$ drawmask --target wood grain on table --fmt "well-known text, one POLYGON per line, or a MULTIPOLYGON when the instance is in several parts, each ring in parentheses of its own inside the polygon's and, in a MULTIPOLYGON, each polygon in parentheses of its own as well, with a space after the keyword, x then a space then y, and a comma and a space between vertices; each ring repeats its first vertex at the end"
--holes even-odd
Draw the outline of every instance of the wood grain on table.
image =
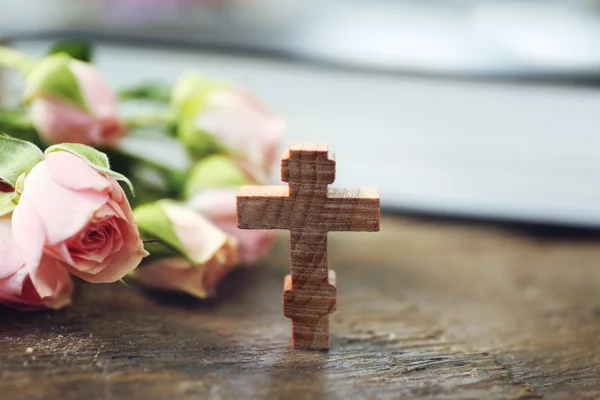
POLYGON ((284 235, 269 261, 259 268, 238 270, 223 283, 219 297, 208 304, 177 296, 146 297, 119 284, 103 285, 80 284, 73 307, 55 312, 20 313, 0 307, 0 399, 230 399, 253 398, 284 399, 351 398, 478 399, 551 399, 600 398, 600 235, 567 237, 533 234, 507 228, 412 219, 384 216, 380 234, 329 234, 329 265, 337 271, 338 311, 331 316, 331 351, 311 352, 290 349, 290 321, 282 315, 281 283, 288 269, 288 237, 284 235))

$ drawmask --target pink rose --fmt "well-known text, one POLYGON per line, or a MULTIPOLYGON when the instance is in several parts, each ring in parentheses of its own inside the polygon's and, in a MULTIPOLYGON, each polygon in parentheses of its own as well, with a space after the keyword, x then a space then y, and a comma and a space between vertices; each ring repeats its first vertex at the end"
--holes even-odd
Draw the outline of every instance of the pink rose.
POLYGON ((257 182, 265 182, 268 178, 279 153, 279 147, 281 138, 285 129, 285 121, 271 112, 259 100, 244 92, 236 89, 213 89, 207 96, 206 105, 201 109, 196 118, 196 128, 213 136, 228 148, 232 150, 241 167, 257 182))
POLYGON ((115 180, 97 171, 79 157, 62 150, 46 154, 46 159, 35 166, 24 180, 24 187, 20 200, 13 213, 13 231, 16 242, 21 245, 27 267, 31 268, 40 262, 43 247, 45 253, 67 264, 69 272, 91 283, 113 282, 120 279, 136 267, 146 254, 130 206, 123 190, 115 180))
POLYGON ((216 189, 203 191, 193 196, 189 203, 190 207, 208 218, 215 224, 225 232, 235 236, 239 242, 241 262, 245 264, 252 264, 258 262, 266 256, 276 236, 275 230, 242 230, 237 228, 236 197, 236 189, 232 188, 216 189))
POLYGON ((170 222, 175 235, 185 251, 187 257, 179 256, 167 257, 140 267, 131 272, 129 276, 141 284, 150 288, 184 292, 199 298, 206 298, 213 293, 217 285, 230 270, 238 264, 238 245, 236 239, 226 234, 201 215, 194 211, 174 202, 158 202, 170 222))
POLYGON ((90 64, 75 60, 69 60, 69 67, 76 79, 89 110, 88 112, 62 99, 41 94, 34 96, 31 105, 31 114, 33 123, 40 136, 50 143, 57 143, 68 142, 99 146, 109 145, 126 134, 126 129, 119 117, 116 96, 100 73, 90 64))
POLYGON ((31 268, 27 268, 19 251, 13 240, 11 225, 11 215, 0 217, 0 302, 15 308, 25 310, 44 308, 50 308, 57 309, 70 304, 73 290, 73 284, 62 263, 47 256, 43 256, 38 264, 31 268))

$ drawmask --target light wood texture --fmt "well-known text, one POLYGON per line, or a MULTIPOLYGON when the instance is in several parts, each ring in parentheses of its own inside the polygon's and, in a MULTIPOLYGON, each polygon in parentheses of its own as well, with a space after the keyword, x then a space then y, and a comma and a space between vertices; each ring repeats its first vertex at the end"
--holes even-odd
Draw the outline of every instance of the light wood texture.
POLYGON ((281 178, 288 186, 271 187, 249 186, 240 188, 237 195, 238 227, 242 229, 290 229, 291 269, 290 278, 284 282, 283 308, 285 316, 292 319, 292 342, 295 349, 325 350, 329 348, 329 316, 336 308, 336 294, 335 277, 328 272, 327 255, 327 232, 332 231, 379 231, 380 202, 376 189, 332 189, 327 186, 335 180, 336 166, 334 157, 325 143, 292 143, 289 150, 284 153, 281 163, 281 178))

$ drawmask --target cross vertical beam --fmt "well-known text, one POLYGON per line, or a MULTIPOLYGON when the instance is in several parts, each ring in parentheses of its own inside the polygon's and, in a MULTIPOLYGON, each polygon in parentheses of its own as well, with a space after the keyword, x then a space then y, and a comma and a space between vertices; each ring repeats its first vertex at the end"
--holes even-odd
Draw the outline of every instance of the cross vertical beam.
POLYGON ((335 162, 333 154, 329 152, 326 144, 316 143, 293 143, 282 157, 281 179, 289 184, 288 188, 277 186, 272 187, 246 186, 238 190, 237 201, 238 227, 242 229, 290 229, 291 273, 285 278, 283 302, 284 315, 292 320, 293 348, 324 350, 329 348, 329 316, 336 308, 335 273, 327 268, 327 232, 332 231, 378 231, 380 207, 377 191, 373 189, 332 189, 327 186, 335 181, 335 162))
POLYGON ((284 284, 283 306, 285 316, 292 319, 292 334, 294 348, 320 349, 327 349, 329 344, 329 314, 336 310, 336 293, 335 280, 330 281, 327 263, 327 232, 314 232, 304 233, 293 230, 290 234, 291 264, 291 273, 284 284))

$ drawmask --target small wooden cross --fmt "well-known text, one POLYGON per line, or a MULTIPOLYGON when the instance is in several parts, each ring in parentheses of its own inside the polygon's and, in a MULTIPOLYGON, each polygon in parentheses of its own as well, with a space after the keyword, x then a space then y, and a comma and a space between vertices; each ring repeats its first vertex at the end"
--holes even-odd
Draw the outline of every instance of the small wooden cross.
POLYGON ((327 186, 335 181, 335 162, 333 153, 328 152, 327 143, 292 143, 289 150, 284 153, 281 162, 281 178, 289 186, 244 186, 237 191, 237 215, 238 227, 242 229, 290 229, 291 259, 291 274, 286 277, 284 284, 283 307, 285 316, 292 319, 293 348, 325 350, 329 348, 329 316, 336 308, 335 272, 327 270, 327 232, 332 231, 379 231, 380 201, 376 189, 334 189, 327 186))

